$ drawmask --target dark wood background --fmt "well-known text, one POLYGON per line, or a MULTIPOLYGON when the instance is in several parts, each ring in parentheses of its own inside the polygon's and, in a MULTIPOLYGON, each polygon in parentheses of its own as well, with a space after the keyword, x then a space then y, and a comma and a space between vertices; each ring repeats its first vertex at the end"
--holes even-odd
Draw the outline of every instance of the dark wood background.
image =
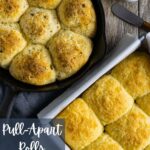
POLYGON ((126 0, 102 0, 103 6, 105 11, 106 23, 106 35, 107 39, 108 47, 110 50, 116 45, 119 40, 124 34, 129 33, 133 34, 138 35, 142 32, 141 30, 126 23, 122 21, 113 15, 111 11, 111 5, 116 2, 118 2, 136 14, 141 17, 145 20, 150 22, 150 0, 139 0, 136 2, 126 2, 126 0))

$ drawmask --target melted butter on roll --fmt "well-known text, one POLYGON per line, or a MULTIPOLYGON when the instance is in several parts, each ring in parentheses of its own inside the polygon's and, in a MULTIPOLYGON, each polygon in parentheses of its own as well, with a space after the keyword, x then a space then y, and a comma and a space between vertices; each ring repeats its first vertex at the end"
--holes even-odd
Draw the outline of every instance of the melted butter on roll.
POLYGON ((0 27, 0 66, 4 68, 8 68, 8 67, 10 64, 15 55, 22 51, 25 47, 27 43, 22 34, 20 31, 19 25, 17 24, 2 24, 1 22, 0 27))
POLYGON ((18 80, 19 80, 26 83, 36 85, 43 85, 48 84, 54 82, 56 78, 55 71, 52 65, 50 55, 48 51, 44 46, 40 45, 30 45, 27 47, 20 53, 14 58, 9 69, 12 76, 18 80))
POLYGON ((59 18, 64 26, 65 27, 70 29, 71 30, 80 34, 82 34, 89 37, 93 37, 95 35, 96 29, 96 16, 94 8, 92 3, 91 0, 63 0, 58 9, 58 14, 59 18))
POLYGON ((62 30, 54 36, 48 43, 48 47, 52 56, 53 63, 57 73, 57 78, 58 80, 62 80, 67 78, 74 74, 78 71, 85 65, 89 58, 91 54, 93 46, 92 41, 88 38, 78 34, 71 32, 73 31, 66 30, 62 30))
POLYGON ((28 5, 27 0, 0 0, 0 22, 15 22, 19 21, 19 20, 21 16, 26 10, 28 7, 28 5))

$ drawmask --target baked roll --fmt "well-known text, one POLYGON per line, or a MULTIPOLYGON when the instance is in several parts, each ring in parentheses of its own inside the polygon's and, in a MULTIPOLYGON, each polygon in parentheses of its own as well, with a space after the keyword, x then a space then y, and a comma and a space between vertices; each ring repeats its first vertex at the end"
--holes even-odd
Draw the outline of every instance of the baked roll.
POLYGON ((142 97, 137 99, 136 102, 140 108, 144 110, 144 112, 146 112, 150 117, 150 94, 149 94, 147 95, 146 95, 142 97))
POLYGON ((59 18, 64 26, 64 28, 68 28, 73 31, 84 35, 89 37, 93 37, 95 35, 96 31, 96 27, 97 25, 96 20, 96 16, 94 8, 92 3, 91 0, 62 0, 62 1, 59 7, 58 8, 58 14, 59 18))
POLYGON ((44 46, 40 45, 29 45, 20 53, 14 58, 10 66, 9 70, 11 75, 18 80, 22 81, 22 82, 39 86, 39 85, 43 85, 48 84, 54 82, 56 78, 55 71, 52 65, 50 56, 49 52, 44 46))
POLYGON ((40 7, 48 9, 54 9, 58 6, 61 1, 62 0, 28 0, 28 1, 30 5, 31 6, 40 7))
POLYGON ((99 138, 92 143, 84 149, 82 150, 123 150, 123 148, 115 141, 108 135, 106 134, 102 134, 99 138))
POLYGON ((112 76, 116 78, 124 87, 128 92, 129 94, 133 96, 134 100, 135 99, 139 97, 143 97, 141 96, 148 94, 150 91, 150 56, 147 54, 143 52, 135 52, 135 53, 131 55, 126 59, 123 61, 112 70, 112 76))
POLYGON ((82 97, 85 101, 92 109, 103 124, 104 125, 109 124, 115 121, 121 117, 125 114, 132 108, 134 100, 133 99, 125 90, 121 85, 116 79, 109 75, 106 75, 100 79, 91 87, 84 93, 82 97))
POLYGON ((20 32, 20 29, 18 24, 8 24, 0 23, 0 67, 7 68, 10 64, 10 63, 16 54, 23 50, 26 45, 26 42, 23 36, 20 32))
POLYGON ((143 150, 150 150, 150 145, 149 145, 143 150))
POLYGON ((105 128, 105 131, 114 139, 120 143, 125 150, 143 150, 150 142, 150 120, 148 116, 140 109, 136 106, 134 105, 131 111, 127 114, 115 122, 109 125, 105 128))
POLYGON ((58 80, 62 80, 67 78, 74 74, 78 71, 85 65, 89 58, 91 54, 93 46, 92 41, 88 38, 78 34, 71 32, 73 31, 66 30, 62 30, 52 37, 48 43, 48 47, 50 51, 52 57, 53 63, 57 73, 57 78, 58 80))
POLYGON ((0 3, 0 22, 18 22, 21 16, 26 10, 28 7, 28 5, 27 0, 1 0, 0 3))
POLYGON ((56 15, 56 12, 53 10, 49 10, 38 8, 29 8, 26 12, 21 18, 20 23, 22 29, 29 41, 33 42, 31 43, 42 44, 46 44, 47 41, 60 29, 60 25, 56 15))
POLYGON ((79 98, 80 99, 77 99, 71 104, 62 112, 59 114, 57 118, 66 120, 65 121, 65 138, 68 145, 74 150, 81 150, 95 140, 102 134, 103 128, 101 124, 96 116, 93 112, 83 100, 79 98))

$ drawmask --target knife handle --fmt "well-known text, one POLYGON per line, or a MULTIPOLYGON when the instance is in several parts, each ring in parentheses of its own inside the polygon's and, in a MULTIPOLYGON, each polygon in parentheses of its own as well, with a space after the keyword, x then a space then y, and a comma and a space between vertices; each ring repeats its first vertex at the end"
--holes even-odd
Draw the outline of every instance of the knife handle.
POLYGON ((142 26, 143 29, 147 31, 150 31, 150 23, 149 23, 145 21, 144 22, 142 26))

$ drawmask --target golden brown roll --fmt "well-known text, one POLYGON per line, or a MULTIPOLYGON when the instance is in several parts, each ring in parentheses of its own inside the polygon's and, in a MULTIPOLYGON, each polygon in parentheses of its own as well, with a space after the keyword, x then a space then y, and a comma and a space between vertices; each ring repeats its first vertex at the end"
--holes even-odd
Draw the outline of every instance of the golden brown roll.
POLYGON ((146 95, 142 97, 137 99, 136 102, 141 109, 143 109, 150 117, 150 94, 149 94, 147 95, 146 95))
POLYGON ((84 35, 89 37, 93 37, 95 35, 96 31, 96 16, 94 8, 92 3, 91 0, 62 0, 62 1, 58 9, 58 15, 61 21, 64 26, 64 27, 68 28, 73 31, 84 35))
POLYGON ((82 97, 85 101, 92 109, 96 114, 103 124, 104 125, 111 123, 115 121, 121 117, 130 110, 133 105, 133 99, 124 89, 118 81, 111 76, 109 75, 107 75, 98 80, 97 82, 84 93, 82 97))
POLYGON ((0 23, 0 67, 7 68, 12 60, 16 54, 23 50, 26 45, 26 41, 25 40, 20 32, 20 29, 18 24, 4 24, 0 23))
POLYGON ((48 51, 44 46, 38 45, 29 45, 20 53, 14 58, 10 66, 10 69, 9 69, 12 76, 18 80, 19 80, 26 83, 36 85, 43 85, 51 83, 55 81, 56 77, 55 75, 55 71, 51 63, 51 60, 50 55, 48 51))
POLYGON ((40 7, 48 9, 54 9, 58 6, 61 1, 62 0, 28 0, 28 1, 30 5, 31 6, 40 7))
POLYGON ((150 150, 150 145, 149 145, 143 150, 150 150))
POLYGON ((76 73, 82 67, 83 67, 88 60, 93 48, 92 41, 89 39, 83 36, 72 32, 73 31, 66 30, 62 30, 58 33, 49 41, 48 46, 51 53, 55 69, 56 69, 57 75, 57 79, 60 80, 67 78, 76 73))
POLYGON ((19 21, 20 16, 25 12, 28 7, 28 5, 27 0, 1 0, 0 3, 0 22, 15 22, 19 21))
POLYGON ((46 44, 47 41, 60 29, 60 25, 57 19, 56 12, 53 10, 49 10, 38 8, 29 8, 26 12, 22 17, 20 21, 20 24, 22 29, 26 36, 29 40, 30 41, 34 43, 46 44))
POLYGON ((123 148, 115 141, 108 135, 106 134, 102 134, 99 138, 92 143, 83 150, 123 150, 123 148))
POLYGON ((68 145, 74 150, 80 150, 84 148, 84 147, 88 145, 95 140, 102 134, 103 128, 101 124, 96 116, 93 112, 88 106, 82 99, 76 99, 73 103, 68 106, 64 111, 59 114, 57 118, 65 119, 65 138, 68 145))
POLYGON ((112 76, 114 76, 124 87, 133 97, 135 99, 144 95, 150 92, 150 56, 147 54, 143 52, 135 52, 135 53, 131 55, 126 59, 123 61, 112 70, 112 76))
POLYGON ((143 150, 150 142, 150 118, 140 109, 136 106, 133 106, 132 110, 127 114, 115 122, 109 125, 105 128, 106 132, 114 139, 120 143, 125 150, 143 150))

